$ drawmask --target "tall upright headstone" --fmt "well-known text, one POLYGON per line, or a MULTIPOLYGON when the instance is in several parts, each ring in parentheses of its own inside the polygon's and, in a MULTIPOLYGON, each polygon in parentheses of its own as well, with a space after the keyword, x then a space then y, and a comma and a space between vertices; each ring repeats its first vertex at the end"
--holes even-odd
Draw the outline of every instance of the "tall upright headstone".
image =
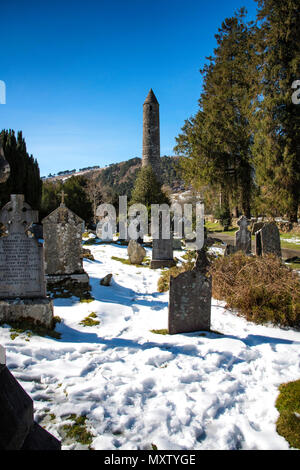
POLYGON ((6 227, 8 231, 8 235, 0 238, 0 321, 16 321, 25 320, 48 327, 52 327, 53 321, 53 307, 52 303, 46 296, 46 288, 44 272, 43 255, 43 248, 35 238, 29 238, 25 232, 32 223, 38 221, 38 215, 37 211, 33 211, 29 205, 24 201, 24 195, 11 195, 11 201, 6 204, 0 212, 0 220, 6 227))
POLYGON ((271 222, 269 223, 265 223, 263 227, 258 231, 256 232, 255 237, 255 254, 258 256, 262 256, 266 254, 274 254, 280 258, 282 257, 281 248, 280 235, 279 230, 275 222, 271 222))
POLYGON ((249 222, 247 218, 245 216, 241 216, 237 222, 239 229, 236 233, 235 251, 242 251, 247 254, 251 254, 251 233, 248 229, 249 222))
POLYGON ((155 95, 151 88, 143 105, 143 151, 142 166, 151 166, 159 182, 161 178, 160 159, 160 131, 159 108, 159 104, 155 95))
POLYGON ((185 333, 199 331, 209 331, 211 323, 211 307, 212 285, 212 280, 207 271, 209 265, 204 248, 197 252, 197 256, 195 266, 193 270, 184 272, 175 277, 170 278, 169 300, 168 327, 169 334, 185 333))
POLYGON ((59 207, 43 219, 45 265, 45 269, 48 289, 51 285, 62 284, 70 284, 70 287, 77 285, 84 290, 89 288, 89 278, 83 269, 82 252, 82 237, 84 221, 72 211, 65 206, 64 199, 64 193, 62 193, 62 201, 59 207))
POLYGON ((158 224, 157 231, 157 237, 153 238, 152 245, 152 258, 150 266, 153 269, 161 268, 166 267, 171 267, 177 265, 173 257, 173 237, 172 230, 169 231, 169 237, 165 239, 163 220, 164 222, 164 215, 162 210, 159 214, 158 224))

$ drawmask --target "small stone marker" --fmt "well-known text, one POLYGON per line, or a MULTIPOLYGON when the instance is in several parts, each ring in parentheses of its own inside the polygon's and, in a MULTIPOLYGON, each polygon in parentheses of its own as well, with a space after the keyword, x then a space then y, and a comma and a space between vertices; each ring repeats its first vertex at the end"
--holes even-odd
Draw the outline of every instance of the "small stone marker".
POLYGON ((248 229, 249 222, 247 218, 245 216, 241 216, 237 222, 239 229, 236 233, 235 251, 242 251, 247 254, 251 254, 251 233, 248 229))
POLYGON ((275 222, 271 222, 269 223, 265 223, 263 227, 255 234, 255 254, 258 256, 262 256, 266 254, 274 254, 281 258, 282 254, 281 253, 280 232, 275 222))
POLYGON ((62 201, 59 207, 42 220, 43 226, 45 254, 45 269, 48 288, 61 283, 71 286, 77 286, 85 290, 89 289, 89 279, 83 268, 82 259, 82 237, 84 221, 72 211, 65 206, 64 199, 64 193, 62 190, 62 201))
POLYGON ((140 265, 146 255, 146 251, 138 242, 134 240, 130 240, 128 246, 127 250, 129 258, 131 264, 135 264, 140 265))
POLYGON ((0 321, 18 321, 22 319, 29 319, 35 323, 43 325, 47 327, 51 327, 53 322, 53 307, 52 303, 46 296, 46 286, 44 273, 43 252, 43 247, 39 245, 35 238, 29 238, 25 232, 32 223, 38 221, 38 215, 37 211, 33 211, 29 205, 25 203, 23 195, 11 195, 11 201, 6 204, 0 212, 0 221, 5 225, 8 230, 8 236, 3 236, 0 240, 0 321))
POLYGON ((109 286, 110 286, 113 274, 111 273, 109 274, 108 274, 103 278, 100 280, 100 285, 108 287, 109 286))
POLYGON ((208 262, 204 250, 200 250, 197 254, 196 263, 194 269, 180 274, 175 278, 171 276, 170 280, 169 301, 169 311, 168 324, 169 334, 185 333, 199 331, 209 331, 211 322, 211 306, 212 284, 211 277, 207 275, 208 262))

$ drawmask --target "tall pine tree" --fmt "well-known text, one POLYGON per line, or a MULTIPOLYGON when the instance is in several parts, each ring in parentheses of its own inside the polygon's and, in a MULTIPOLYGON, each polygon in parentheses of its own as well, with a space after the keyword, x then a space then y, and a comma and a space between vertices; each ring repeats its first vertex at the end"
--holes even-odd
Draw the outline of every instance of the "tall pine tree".
POLYGON ((254 85, 256 81, 256 70, 255 63, 256 57, 254 45, 255 28, 252 23, 246 24, 244 20, 246 13, 245 9, 241 9, 235 16, 224 21, 216 36, 217 44, 213 57, 208 58, 209 62, 201 71, 204 77, 203 92, 199 101, 199 110, 196 116, 186 121, 181 134, 177 139, 176 153, 185 155, 181 162, 184 179, 197 188, 208 185, 219 191, 221 195, 221 201, 224 211, 228 211, 229 205, 237 205, 246 216, 250 216, 250 208, 253 179, 252 157, 251 152, 252 135, 249 119, 254 85))
POLYGON ((299 0, 256 0, 259 6, 258 19, 261 23, 261 29, 258 36, 261 54, 260 93, 255 104, 254 120, 255 132, 253 151, 255 159, 256 175, 257 182, 260 186, 262 209, 268 214, 273 216, 286 214, 291 222, 297 222, 297 214, 300 197, 300 105, 292 104, 292 84, 295 80, 300 79, 300 46, 299 35, 300 15, 299 0))
POLYGON ((42 190, 42 180, 41 182, 39 167, 37 161, 27 153, 26 144, 21 132, 18 132, 16 139, 14 130, 3 130, 0 134, 0 143, 2 146, 4 151, 5 157, 10 165, 10 176, 5 184, 0 185, 0 205, 2 206, 10 200, 10 194, 24 194, 26 202, 32 206, 33 208, 38 210, 40 205, 42 190))

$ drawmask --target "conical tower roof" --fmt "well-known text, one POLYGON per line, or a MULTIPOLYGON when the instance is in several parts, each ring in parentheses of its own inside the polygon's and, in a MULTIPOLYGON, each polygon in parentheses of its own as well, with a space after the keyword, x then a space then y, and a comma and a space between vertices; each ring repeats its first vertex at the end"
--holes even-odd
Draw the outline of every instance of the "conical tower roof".
POLYGON ((156 103, 158 104, 157 98, 156 97, 152 89, 153 88, 151 88, 148 94, 144 103, 144 104, 147 103, 156 103))

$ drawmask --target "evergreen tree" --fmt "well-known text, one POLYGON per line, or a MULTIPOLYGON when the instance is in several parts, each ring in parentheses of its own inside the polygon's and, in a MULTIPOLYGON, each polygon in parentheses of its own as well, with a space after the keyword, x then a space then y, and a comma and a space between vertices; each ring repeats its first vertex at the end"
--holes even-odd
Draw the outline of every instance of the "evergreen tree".
POLYGON ((42 182, 40 175, 39 167, 37 161, 27 153, 26 144, 21 132, 18 132, 16 139, 14 130, 3 130, 0 134, 0 144, 2 145, 6 159, 10 165, 10 176, 5 184, 0 185, 0 205, 2 206, 8 202, 11 194, 24 194, 26 202, 31 205, 31 207, 38 210, 40 205, 42 190, 42 182))
POLYGON ((257 181, 260 186, 262 208, 268 214, 273 216, 285 213, 291 222, 296 222, 300 195, 300 106, 292 103, 291 95, 293 91, 291 87, 293 82, 300 78, 300 52, 299 33, 300 15, 299 0, 256 0, 259 6, 258 19, 261 23, 261 30, 258 36, 258 42, 261 48, 261 65, 260 78, 261 90, 255 105, 254 121, 255 135, 253 150, 255 159, 256 175, 257 181))
POLYGON ((88 198, 85 189, 85 178, 72 176, 63 183, 61 182, 56 183, 44 182, 43 187, 42 201, 41 204, 40 219, 42 219, 48 215, 60 205, 62 197, 61 196, 63 190, 65 194, 65 203, 67 207, 80 217, 87 223, 91 221, 93 217, 92 205, 88 198))
POLYGON ((151 165, 142 167, 138 174, 132 193, 130 204, 140 203, 146 206, 149 212, 151 209, 151 204, 168 204, 170 203, 169 199, 166 194, 162 191, 160 183, 157 180, 153 171, 151 165))
POLYGON ((246 24, 244 18, 246 13, 245 9, 241 9, 235 16, 224 21, 216 37, 217 47, 214 51, 214 56, 208 58, 209 62, 201 71, 204 77, 203 90, 199 102, 200 109, 196 115, 185 122, 182 134, 178 136, 175 151, 185 157, 180 160, 185 180, 196 188, 200 188, 207 185, 212 186, 221 193, 221 199, 220 204, 224 210, 228 211, 230 202, 238 205, 246 216, 250 217, 250 207, 253 178, 251 147, 252 135, 249 119, 252 96, 252 92, 256 77, 256 57, 254 45, 255 27, 252 23, 246 24))
POLYGON ((42 196, 39 215, 41 220, 42 220, 59 206, 61 201, 61 192, 62 186, 51 182, 44 181, 42 188, 42 196))

